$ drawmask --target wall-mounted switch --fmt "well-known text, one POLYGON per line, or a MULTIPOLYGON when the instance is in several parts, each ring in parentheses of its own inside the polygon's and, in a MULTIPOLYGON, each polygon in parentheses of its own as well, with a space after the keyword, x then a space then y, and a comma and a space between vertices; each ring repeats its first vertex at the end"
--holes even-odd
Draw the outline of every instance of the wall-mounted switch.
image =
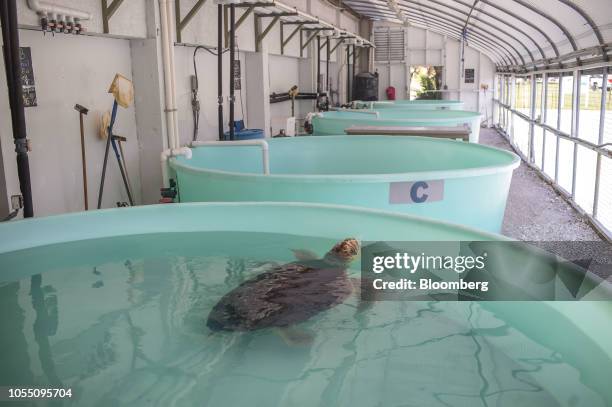
POLYGON ((12 210, 17 210, 23 208, 23 199, 22 195, 12 195, 11 198, 11 204, 12 210))

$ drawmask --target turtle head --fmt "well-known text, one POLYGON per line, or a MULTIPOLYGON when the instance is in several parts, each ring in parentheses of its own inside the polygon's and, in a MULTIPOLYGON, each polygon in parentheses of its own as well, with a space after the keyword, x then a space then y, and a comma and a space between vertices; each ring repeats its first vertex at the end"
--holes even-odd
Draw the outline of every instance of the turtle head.
POLYGON ((360 245, 357 239, 353 238, 348 238, 338 243, 326 254, 325 259, 328 262, 335 264, 347 265, 353 261, 355 257, 359 254, 360 250, 360 245))

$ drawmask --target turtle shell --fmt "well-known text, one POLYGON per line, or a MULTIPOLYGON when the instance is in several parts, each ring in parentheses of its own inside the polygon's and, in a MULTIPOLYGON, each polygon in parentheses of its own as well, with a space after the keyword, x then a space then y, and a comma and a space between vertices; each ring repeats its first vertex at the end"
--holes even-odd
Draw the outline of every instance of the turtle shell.
POLYGON ((284 327, 304 321, 344 301, 352 292, 352 286, 346 272, 346 268, 333 265, 322 260, 311 260, 291 263, 279 266, 244 282, 221 298, 208 315, 207 326, 214 331, 245 331, 273 327, 284 327))

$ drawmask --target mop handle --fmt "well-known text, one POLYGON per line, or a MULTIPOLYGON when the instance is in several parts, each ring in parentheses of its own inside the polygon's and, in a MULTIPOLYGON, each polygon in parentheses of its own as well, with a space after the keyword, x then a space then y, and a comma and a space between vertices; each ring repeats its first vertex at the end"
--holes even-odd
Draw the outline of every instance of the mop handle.
POLYGON ((113 137, 113 131, 112 131, 116 117, 117 109, 117 102, 115 101, 113 105, 110 122, 108 128, 108 136, 111 140, 111 144, 117 159, 119 160, 120 159, 120 155, 115 141, 113 137))
POLYGON ((107 139, 104 158, 102 171, 99 191, 98 198, 97 208, 100 209, 102 204, 102 198, 104 189, 105 177, 108 159, 109 147, 111 143, 112 135, 112 129, 116 116, 117 108, 118 104, 116 99, 113 104, 111 119, 110 123, 107 129, 107 139))
POLYGON ((111 140, 111 144, 115 153, 116 159, 117 159, 120 171, 128 197, 131 206, 135 206, 133 200, 127 179, 124 168, 121 163, 121 158, 115 139, 113 138, 113 134, 112 130, 114 125, 117 109, 117 101, 115 100, 112 111, 110 123, 108 129, 108 136, 111 140))
POLYGON ((111 118, 108 129, 109 136, 112 135, 112 128, 113 128, 116 117, 118 104, 116 100, 115 100, 113 104, 112 112, 111 114, 111 118))

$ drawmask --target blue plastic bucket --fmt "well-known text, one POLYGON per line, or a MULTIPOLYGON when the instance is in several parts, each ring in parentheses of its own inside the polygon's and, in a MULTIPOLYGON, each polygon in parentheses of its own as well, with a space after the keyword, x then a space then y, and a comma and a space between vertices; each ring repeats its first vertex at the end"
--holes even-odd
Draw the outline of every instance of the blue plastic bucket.
MULTIPOLYGON (((261 139, 265 137, 263 129, 243 129, 234 133, 235 140, 242 140, 261 139)), ((230 132, 225 132, 224 134, 227 139, 229 139, 230 132)))

